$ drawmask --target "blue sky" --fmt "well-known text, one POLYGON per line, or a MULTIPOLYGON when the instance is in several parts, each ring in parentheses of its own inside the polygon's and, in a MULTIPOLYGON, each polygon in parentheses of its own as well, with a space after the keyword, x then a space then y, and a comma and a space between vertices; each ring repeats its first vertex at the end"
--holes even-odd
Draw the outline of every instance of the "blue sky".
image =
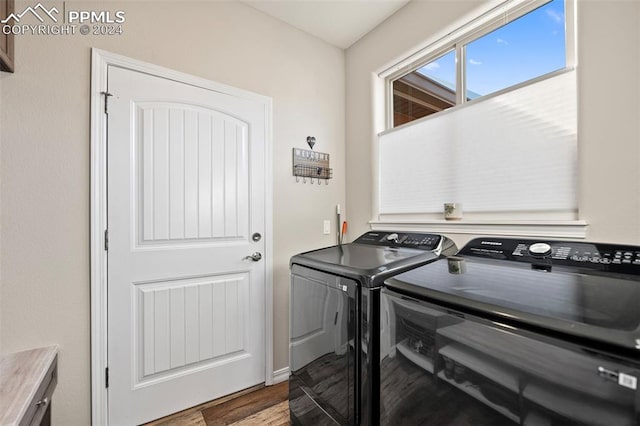
MULTIPOLYGON (((564 0, 555 0, 530 13, 466 45, 466 55, 467 89, 478 94, 484 95, 565 67, 564 0)), ((451 52, 421 68, 420 71, 426 75, 442 81, 455 82, 455 53, 451 52)))

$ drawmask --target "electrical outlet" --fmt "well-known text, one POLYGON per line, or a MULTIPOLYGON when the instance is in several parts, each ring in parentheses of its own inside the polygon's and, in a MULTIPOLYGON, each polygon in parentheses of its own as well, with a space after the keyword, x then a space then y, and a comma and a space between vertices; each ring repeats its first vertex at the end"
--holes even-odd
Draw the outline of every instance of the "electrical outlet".
POLYGON ((331 224, 330 220, 324 220, 323 225, 323 234, 325 235, 329 235, 330 233, 330 228, 331 224))

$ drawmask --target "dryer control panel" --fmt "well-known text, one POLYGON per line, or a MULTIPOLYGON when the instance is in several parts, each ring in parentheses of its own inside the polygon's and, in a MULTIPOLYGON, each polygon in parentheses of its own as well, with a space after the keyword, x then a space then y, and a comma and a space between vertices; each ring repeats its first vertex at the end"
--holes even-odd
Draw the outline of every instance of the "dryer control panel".
POLYGON ((421 233, 394 232, 384 231, 370 231, 357 238, 353 243, 381 246, 396 247, 411 248, 423 250, 433 250, 437 248, 441 241, 441 235, 421 233))
POLYGON ((640 246, 633 246, 586 242, 567 241, 523 240, 507 238, 479 238, 473 240, 460 250, 458 255, 524 262, 535 264, 560 265, 636 274, 640 273, 640 246))

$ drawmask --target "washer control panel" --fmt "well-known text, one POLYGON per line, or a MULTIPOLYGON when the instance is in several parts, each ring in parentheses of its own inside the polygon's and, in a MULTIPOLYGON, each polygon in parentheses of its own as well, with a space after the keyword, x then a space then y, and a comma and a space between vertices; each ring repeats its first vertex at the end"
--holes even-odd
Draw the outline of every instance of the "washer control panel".
POLYGON ((385 231, 371 231, 364 234, 354 241, 354 243, 381 246, 396 247, 411 248, 423 250, 433 250, 437 248, 440 243, 442 237, 440 235, 421 233, 393 232, 385 231))
POLYGON ((640 273, 640 246, 631 246, 586 242, 523 240, 504 238, 479 238, 473 240, 460 250, 459 254, 465 256, 489 258, 551 265, 555 264, 594 269, 609 269, 623 272, 630 271, 636 274, 640 273))

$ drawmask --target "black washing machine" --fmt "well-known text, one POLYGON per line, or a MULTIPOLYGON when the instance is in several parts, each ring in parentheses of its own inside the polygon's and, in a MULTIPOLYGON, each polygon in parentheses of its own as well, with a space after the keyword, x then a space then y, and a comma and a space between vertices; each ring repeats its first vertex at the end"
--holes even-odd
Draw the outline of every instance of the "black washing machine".
POLYGON ((413 233, 372 231, 361 236, 352 243, 329 247, 296 255, 291 260, 290 321, 290 357, 289 404, 292 423, 305 425, 376 424, 378 419, 379 383, 379 351, 380 288, 385 279, 455 253, 457 249, 452 241, 440 235, 413 233))
POLYGON ((387 280, 381 297, 380 388, 380 424, 479 425, 640 425, 640 393, 637 388, 640 375, 640 247, 582 242, 481 238, 469 242, 456 256, 442 259, 387 280))

